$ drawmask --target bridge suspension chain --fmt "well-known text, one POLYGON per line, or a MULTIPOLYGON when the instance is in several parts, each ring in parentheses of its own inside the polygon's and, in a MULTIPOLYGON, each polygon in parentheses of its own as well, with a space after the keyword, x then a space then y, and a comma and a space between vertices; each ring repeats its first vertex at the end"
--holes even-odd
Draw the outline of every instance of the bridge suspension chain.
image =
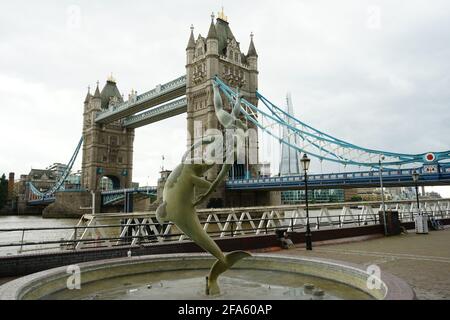
POLYGON ((35 187, 32 183, 33 182, 29 182, 29 185, 31 193, 40 198, 46 198, 52 196, 55 192, 64 188, 64 183, 70 173, 81 148, 83 142, 83 138, 81 138, 78 143, 76 148, 69 161, 65 170, 56 183, 48 190, 44 192, 42 192, 35 187))
MULTIPOLYGON (((266 112, 243 99, 242 102, 247 108, 243 108, 242 111, 245 117, 263 131, 280 142, 300 152, 306 153, 322 161, 324 160, 342 164, 345 166, 350 165, 362 166, 374 168, 378 168, 380 164, 380 158, 384 157, 383 164, 384 167, 397 167, 405 165, 412 166, 418 166, 428 162, 425 158, 427 153, 419 154, 411 154, 397 153, 379 150, 364 148, 336 138, 312 127, 299 120, 272 103, 258 92, 256 92, 257 97, 263 104, 267 108, 268 112, 266 112), (283 128, 287 129, 290 135, 294 135, 298 138, 295 144, 286 139, 279 134, 273 132, 267 124, 261 126, 262 120, 258 120, 263 118, 266 124, 271 122, 279 124, 283 128), (257 114, 257 118, 249 113, 245 109, 252 110, 252 114, 257 114)), ((215 81, 221 90, 230 101, 234 100, 236 96, 235 91, 228 86, 220 79, 216 76, 215 81)), ((450 151, 443 152, 434 152, 437 161, 450 160, 450 151)))

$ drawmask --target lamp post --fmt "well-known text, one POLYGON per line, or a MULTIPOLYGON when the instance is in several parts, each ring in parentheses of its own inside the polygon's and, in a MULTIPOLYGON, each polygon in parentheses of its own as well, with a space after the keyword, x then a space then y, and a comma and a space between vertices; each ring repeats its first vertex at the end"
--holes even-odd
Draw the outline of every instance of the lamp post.
POLYGON ((413 180, 415 185, 416 197, 417 205, 418 215, 422 215, 420 211, 419 195, 418 192, 418 181, 420 177, 420 174, 416 171, 414 171, 412 175, 413 180))
POLYGON ((301 165, 304 172, 305 186, 305 196, 306 210, 307 226, 305 235, 306 245, 306 249, 308 250, 312 250, 312 242, 311 238, 312 236, 310 226, 309 218, 308 197, 307 176, 307 172, 309 168, 310 163, 310 159, 308 158, 306 152, 302 157, 301 161, 301 165))
POLYGON ((386 217, 386 211, 384 199, 384 192, 382 176, 382 170, 383 172, 382 165, 382 160, 386 159, 385 158, 382 154, 379 159, 379 172, 380 184, 381 192, 382 208, 383 214, 384 232, 386 236, 388 234, 387 230, 386 217))

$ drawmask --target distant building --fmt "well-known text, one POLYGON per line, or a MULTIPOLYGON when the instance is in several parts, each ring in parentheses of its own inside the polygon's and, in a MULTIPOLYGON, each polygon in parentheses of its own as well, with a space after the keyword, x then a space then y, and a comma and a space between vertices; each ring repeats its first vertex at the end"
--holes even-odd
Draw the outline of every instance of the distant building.
POLYGON ((57 163, 53 163, 53 164, 47 167, 46 170, 48 170, 53 171, 58 178, 62 176, 67 169, 69 167, 65 164, 57 163))
POLYGON ((271 163, 269 162, 264 162, 260 164, 259 173, 259 177, 263 178, 266 177, 270 177, 271 175, 271 163))
POLYGON ((109 178, 108 177, 104 177, 100 179, 99 183, 99 187, 98 189, 102 191, 107 191, 112 190, 114 189, 113 185, 113 181, 109 178))
POLYGON ((414 187, 397 187, 393 188, 387 188, 385 189, 385 193, 390 195, 393 200, 406 200, 415 199, 416 196, 414 187))
POLYGON ((431 199, 441 199, 442 197, 439 193, 432 191, 430 192, 426 192, 426 193, 425 197, 431 199))
POLYGON ((32 169, 26 177, 26 182, 29 183, 31 182, 38 190, 42 192, 46 191, 52 187, 57 181, 59 177, 57 175, 55 171, 46 169, 45 170, 41 169, 32 169))
MULTIPOLYGON (((302 175, 299 158, 301 153, 285 144, 282 144, 281 157, 279 171, 281 176, 295 176, 302 175)), ((321 203, 344 202, 344 191, 340 189, 318 189, 316 190, 308 190, 308 200, 312 203, 321 203)), ((281 192, 281 204, 298 204, 305 203, 306 199, 305 192, 304 190, 290 190, 281 192)), ((297 138, 285 127, 283 130, 283 139, 293 145, 297 144, 297 138)), ((287 103, 286 104, 285 112, 294 117, 292 99, 288 92, 286 99, 287 103)), ((284 120, 291 125, 295 127, 295 124, 291 118, 285 115, 284 120)))
MULTIPOLYGON (((281 146, 281 158, 279 171, 281 176, 296 175, 300 174, 299 159, 299 151, 298 151, 283 143, 281 146)), ((288 142, 292 145, 297 145, 297 135, 293 135, 291 131, 285 126, 283 129, 283 140, 288 142)), ((290 93, 288 93, 286 99, 286 105, 285 112, 290 115, 294 116, 292 100, 290 93)), ((286 115, 284 117, 285 122, 294 127, 295 125, 294 121, 286 115)))
POLYGON ((132 188, 139 188, 140 184, 137 182, 132 182, 131 185, 132 188))
POLYGON ((66 190, 75 189, 80 189, 81 187, 81 170, 78 170, 77 172, 69 174, 66 179, 64 185, 66 190))
MULTIPOLYGON (((345 202, 346 201, 380 201, 382 200, 382 196, 381 189, 379 188, 357 188, 353 189, 350 189, 346 190, 345 202)), ((393 200, 393 196, 389 191, 389 189, 385 188, 384 195, 384 199, 387 200, 393 200)))
POLYGON ((172 171, 168 170, 162 170, 160 173, 160 177, 157 182, 157 199, 160 204, 162 202, 163 194, 164 187, 167 180, 172 171))
MULTIPOLYGON (((335 203, 344 201, 344 190, 340 189, 317 189, 313 190, 308 190, 308 203, 335 203)), ((292 190, 288 191, 283 191, 281 194, 281 202, 286 205, 293 204, 300 204, 305 203, 306 199, 304 190, 292 190)))

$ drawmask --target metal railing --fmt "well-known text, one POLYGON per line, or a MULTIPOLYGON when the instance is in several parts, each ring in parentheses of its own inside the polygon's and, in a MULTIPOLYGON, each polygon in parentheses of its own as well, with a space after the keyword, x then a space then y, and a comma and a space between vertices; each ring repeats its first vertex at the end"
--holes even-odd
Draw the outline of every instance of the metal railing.
POLYGON ((186 86, 186 77, 184 74, 183 76, 164 84, 156 86, 155 88, 137 96, 135 100, 130 101, 126 101, 120 104, 107 109, 98 113, 97 113, 95 121, 97 122, 105 119, 119 112, 123 111, 132 107, 136 105, 141 104, 157 97, 168 93, 172 91, 186 86))
MULTIPOLYGON (((96 224, 105 217, 111 219, 112 216, 120 218, 126 217, 126 215, 88 215, 87 225, 83 225, 83 219, 74 227, 31 228, 0 229, 0 235, 14 233, 18 235, 17 240, 7 243, 0 243, 0 253, 2 248, 18 248, 16 254, 33 251, 70 250, 79 250, 93 248, 124 246, 139 246, 147 244, 190 240, 171 223, 160 225, 153 214, 148 213, 135 215, 126 219, 122 219, 121 223, 113 224, 96 224), (71 235, 63 239, 28 240, 27 234, 40 235, 45 232, 54 233, 58 231, 72 231, 71 235)), ((303 232, 307 222, 306 216, 302 215, 301 210, 296 212, 286 212, 267 211, 257 217, 252 217, 249 212, 241 212, 239 219, 235 212, 230 213, 224 218, 222 213, 211 213, 200 220, 204 230, 213 238, 225 238, 269 234, 273 233, 279 229, 285 229, 290 232, 303 232)), ((326 212, 326 208, 322 208, 320 214, 309 218, 311 228, 317 230, 362 226, 380 224, 378 212, 371 211, 363 208, 360 213, 354 214, 343 209, 342 213, 333 215, 326 212)), ((436 219, 450 218, 450 209, 428 210, 421 208, 420 213, 425 213, 436 219)), ((401 222, 412 222, 419 213, 416 207, 411 210, 399 211, 399 218, 401 222)))
POLYGON ((164 114, 168 114, 170 112, 187 108, 187 101, 186 97, 182 98, 155 108, 153 108, 145 112, 127 117, 123 122, 123 127, 136 126, 141 122, 164 114))

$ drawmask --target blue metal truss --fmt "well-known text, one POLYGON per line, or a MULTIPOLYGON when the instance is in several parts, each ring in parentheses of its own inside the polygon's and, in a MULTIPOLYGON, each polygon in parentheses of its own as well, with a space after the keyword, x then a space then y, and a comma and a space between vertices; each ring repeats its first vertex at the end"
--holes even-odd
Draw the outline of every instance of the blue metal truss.
POLYGON ((132 188, 113 190, 108 191, 104 191, 101 193, 102 199, 102 205, 108 205, 125 199, 127 194, 136 194, 136 193, 152 195, 156 195, 157 191, 157 187, 149 186, 144 187, 132 188))
MULTIPOLYGON (((266 112, 243 99, 242 103, 245 107, 242 111, 246 119, 252 123, 260 129, 280 142, 296 150, 317 158, 322 161, 329 161, 346 165, 352 165, 369 167, 378 169, 382 160, 383 167, 399 167, 403 166, 412 167, 419 167, 422 165, 442 162, 450 160, 450 151, 438 152, 430 152, 418 154, 407 154, 364 148, 336 138, 312 127, 308 125, 284 111, 272 103, 257 91, 256 96, 261 101, 268 111, 266 112), (263 126, 261 119, 266 120, 265 123, 273 123, 287 129, 290 135, 294 135, 298 137, 296 140, 301 142, 295 145, 269 128, 272 126, 263 126), (292 125, 286 121, 287 118, 291 120, 292 125)), ((234 101, 236 97, 236 92, 227 85, 219 78, 215 77, 215 82, 230 101, 234 101)))
POLYGON ((54 193, 57 191, 64 190, 64 183, 71 171, 80 150, 83 142, 83 138, 81 138, 73 154, 69 161, 65 170, 57 182, 48 190, 44 192, 39 191, 31 182, 28 183, 29 191, 34 195, 38 197, 38 199, 31 200, 30 202, 37 201, 46 201, 46 199, 51 199, 47 201, 54 200, 54 193))
POLYGON ((154 106, 182 96, 186 94, 186 75, 183 76, 164 84, 156 86, 155 88, 120 104, 111 107, 97 114, 95 120, 96 123, 109 123, 130 116, 154 106))
MULTIPOLYGON (((308 175, 308 186, 314 189, 327 188, 334 188, 338 189, 351 188, 356 188, 379 187, 380 183, 379 171, 362 171, 360 172, 328 173, 324 174, 314 174, 308 175)), ((230 180, 226 182, 226 189, 235 191, 244 190, 281 190, 300 189, 304 188, 304 177, 301 175, 293 175, 295 176, 267 177, 246 179, 230 180)), ((438 169, 428 173, 426 166, 417 170, 421 173, 418 185, 450 185, 450 165, 441 165, 438 169)), ((413 186, 415 185, 412 179, 412 174, 415 169, 396 169, 382 171, 383 184, 388 187, 405 186, 413 186)))

